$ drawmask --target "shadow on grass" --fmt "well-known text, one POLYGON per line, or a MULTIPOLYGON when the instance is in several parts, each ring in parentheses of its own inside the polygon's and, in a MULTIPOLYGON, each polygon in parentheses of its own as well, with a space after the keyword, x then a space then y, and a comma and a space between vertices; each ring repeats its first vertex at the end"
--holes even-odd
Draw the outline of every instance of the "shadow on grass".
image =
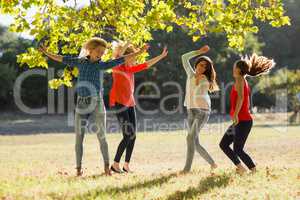
POLYGON ((67 177, 66 181, 67 180, 69 182, 71 182, 79 180, 90 180, 97 179, 103 177, 109 177, 104 173, 100 173, 102 174, 97 174, 86 176, 79 177, 77 176, 71 176, 67 177))
POLYGON ((108 187, 104 189, 100 188, 95 189, 87 192, 76 196, 72 199, 95 199, 93 198, 109 195, 109 196, 116 195, 123 193, 127 193, 133 190, 135 190, 145 188, 150 188, 159 185, 161 185, 169 181, 171 178, 181 176, 177 173, 172 173, 167 175, 158 177, 153 179, 147 180, 130 185, 126 185, 119 187, 108 187))
POLYGON ((165 197, 159 199, 174 200, 191 199, 198 196, 206 193, 210 190, 214 188, 218 188, 227 186, 229 182, 231 176, 229 174, 223 173, 225 174, 210 176, 205 178, 200 181, 197 187, 191 187, 189 188, 185 191, 176 191, 176 192, 165 197))

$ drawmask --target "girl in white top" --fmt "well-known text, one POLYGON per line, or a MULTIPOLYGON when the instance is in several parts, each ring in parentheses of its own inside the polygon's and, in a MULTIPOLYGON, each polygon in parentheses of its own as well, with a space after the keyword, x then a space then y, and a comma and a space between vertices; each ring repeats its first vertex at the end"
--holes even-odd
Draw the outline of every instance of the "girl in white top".
POLYGON ((190 59, 205 53, 209 51, 209 47, 207 45, 198 50, 187 53, 182 56, 182 63, 185 70, 187 74, 186 91, 185 101, 184 104, 187 108, 188 116, 188 124, 187 147, 187 154, 185 166, 182 172, 189 172, 191 168, 195 150, 211 165, 211 169, 215 169, 217 166, 216 164, 209 154, 200 144, 198 135, 201 129, 207 122, 210 114, 211 106, 211 101, 208 92, 218 91, 218 86, 216 82, 216 73, 214 69, 213 63, 210 58, 206 56, 202 56, 198 58, 195 64, 195 71, 190 63, 190 59))

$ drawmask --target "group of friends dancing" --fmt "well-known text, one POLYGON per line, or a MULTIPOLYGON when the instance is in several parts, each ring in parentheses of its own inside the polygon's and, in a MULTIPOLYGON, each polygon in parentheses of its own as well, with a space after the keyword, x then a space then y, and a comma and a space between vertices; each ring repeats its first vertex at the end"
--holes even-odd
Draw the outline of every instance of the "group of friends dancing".
MULTIPOLYGON (((168 51, 165 46, 161 54, 140 64, 137 64, 137 57, 148 50, 149 45, 145 45, 139 49, 128 42, 119 42, 114 45, 113 50, 112 59, 104 62, 101 59, 109 45, 103 38, 94 37, 85 42, 79 56, 65 56, 53 54, 43 45, 39 46, 39 50, 52 60, 63 63, 71 67, 77 67, 79 71, 78 80, 76 87, 77 96, 75 114, 75 126, 76 140, 75 144, 76 162, 76 170, 77 176, 82 176, 83 139, 86 132, 87 122, 90 124, 94 123, 98 126, 95 131, 100 144, 100 149, 104 163, 104 171, 107 176, 113 173, 132 173, 130 166, 130 161, 134 148, 136 137, 137 127, 136 112, 134 94, 134 74, 148 69, 168 55, 168 51), (113 164, 110 166, 110 161, 106 136, 106 111, 103 99, 103 71, 112 68, 113 82, 109 97, 109 105, 116 110, 116 115, 122 131, 123 137, 117 148, 113 164), (120 166, 120 160, 125 151, 125 160, 122 170, 120 166)), ((188 133, 186 139, 187 150, 185 166, 182 171, 184 173, 190 172, 195 152, 196 150, 208 163, 213 171, 217 166, 216 162, 204 147, 199 142, 199 132, 208 121, 211 110, 211 102, 209 93, 220 90, 216 80, 217 75, 213 62, 210 58, 204 55, 211 49, 206 45, 201 48, 182 55, 182 65, 187 75, 185 101, 183 105, 187 108, 188 124, 188 133), (196 59, 195 64, 191 65, 191 59, 196 59)), ((230 94, 230 115, 233 123, 226 131, 219 144, 220 148, 235 165, 237 173, 242 174, 247 172, 247 169, 242 165, 241 160, 246 166, 252 172, 256 172, 256 165, 250 156, 243 150, 252 127, 253 121, 250 111, 250 88, 245 76, 257 76, 266 73, 276 65, 273 60, 263 56, 259 56, 254 53, 249 57, 244 57, 234 63, 232 73, 234 81, 230 94), (233 148, 229 147, 233 143, 233 148)))

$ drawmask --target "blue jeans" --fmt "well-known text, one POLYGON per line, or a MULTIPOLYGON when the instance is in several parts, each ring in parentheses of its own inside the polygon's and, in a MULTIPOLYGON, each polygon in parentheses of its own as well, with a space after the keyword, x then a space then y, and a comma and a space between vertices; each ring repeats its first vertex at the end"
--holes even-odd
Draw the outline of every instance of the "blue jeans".
POLYGON ((184 171, 190 171, 193 160, 195 150, 211 165, 215 163, 211 156, 209 154, 205 149, 204 147, 200 145, 199 139, 198 135, 201 129, 207 122, 209 118, 210 113, 211 112, 196 108, 191 108, 193 109, 188 109, 188 134, 186 139, 187 141, 187 152, 186 161, 184 169, 184 171))
POLYGON ((106 139, 106 112, 104 103, 102 98, 96 97, 78 97, 77 102, 75 114, 75 125, 76 141, 75 146, 76 158, 76 162, 77 168, 81 168, 83 152, 83 142, 84 136, 86 132, 95 133, 97 137, 100 144, 100 151, 101 151, 105 166, 109 166, 109 160, 108 145, 106 139))

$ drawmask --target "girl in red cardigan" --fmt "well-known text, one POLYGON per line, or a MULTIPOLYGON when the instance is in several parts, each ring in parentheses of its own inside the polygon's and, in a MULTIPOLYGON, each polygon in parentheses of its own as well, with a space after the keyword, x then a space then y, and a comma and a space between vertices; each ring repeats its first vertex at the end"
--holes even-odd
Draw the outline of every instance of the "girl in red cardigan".
MULTIPOLYGON (((114 106, 116 109, 116 114, 122 130, 123 138, 118 146, 113 165, 111 166, 111 170, 116 173, 122 173, 119 164, 121 157, 126 149, 125 162, 123 169, 124 172, 130 172, 129 165, 135 142, 136 138, 136 116, 134 94, 134 74, 141 71, 145 70, 149 68, 156 63, 167 56, 168 52, 166 46, 163 51, 160 55, 149 60, 144 63, 137 65, 133 59, 113 69, 112 78, 113 76, 113 83, 112 88, 110 92, 110 107, 114 106)), ((119 44, 116 48, 114 52, 114 58, 122 55, 126 55, 137 51, 133 46, 128 43, 125 45, 119 44)))

